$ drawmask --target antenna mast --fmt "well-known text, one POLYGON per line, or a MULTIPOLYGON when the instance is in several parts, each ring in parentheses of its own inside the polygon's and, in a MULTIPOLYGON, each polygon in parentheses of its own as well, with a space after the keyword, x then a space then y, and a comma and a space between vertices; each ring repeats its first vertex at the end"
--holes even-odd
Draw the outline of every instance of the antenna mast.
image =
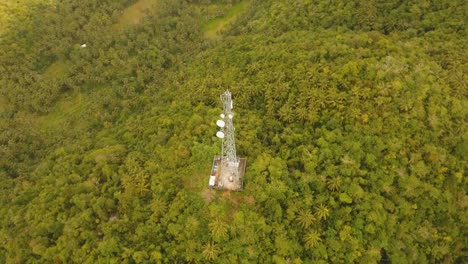
POLYGON ((224 132, 225 135, 223 139, 223 143, 222 154, 223 159, 228 162, 228 167, 235 167, 237 172, 238 161, 236 151, 235 140, 234 133, 235 129, 233 125, 233 115, 232 111, 233 107, 233 103, 230 92, 226 91, 220 96, 223 106, 223 115, 225 116, 224 121, 225 121, 224 132))
POLYGON ((220 97, 223 107, 223 111, 221 115, 221 119, 216 122, 216 123, 220 130, 215 135, 222 140, 222 147, 221 156, 214 156, 212 172, 210 176, 209 186, 214 188, 234 190, 241 190, 243 186, 242 182, 242 178, 245 172, 246 159, 237 157, 234 133, 235 129, 233 123, 233 119, 234 115, 232 111, 233 107, 233 101, 230 93, 227 89, 220 97))

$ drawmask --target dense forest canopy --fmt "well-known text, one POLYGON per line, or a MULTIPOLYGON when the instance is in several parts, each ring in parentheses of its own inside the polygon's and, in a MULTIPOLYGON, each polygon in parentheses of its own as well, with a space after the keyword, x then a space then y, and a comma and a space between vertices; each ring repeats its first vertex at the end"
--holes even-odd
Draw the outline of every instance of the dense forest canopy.
POLYGON ((468 263, 468 202, 466 173, 468 148, 466 17, 468 6, 463 0, 367 0, 64 0, 7 0, 0 3, 0 233, 0 263, 468 263), (221 110, 219 95, 228 88, 234 96, 237 150, 248 161, 243 192, 214 191, 207 186, 212 158, 221 151, 214 124, 221 110))

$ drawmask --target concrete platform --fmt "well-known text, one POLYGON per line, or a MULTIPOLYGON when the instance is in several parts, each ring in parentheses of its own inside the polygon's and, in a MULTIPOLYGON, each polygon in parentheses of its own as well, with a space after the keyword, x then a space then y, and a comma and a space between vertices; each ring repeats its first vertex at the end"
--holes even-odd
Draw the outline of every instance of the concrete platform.
POLYGON ((246 158, 239 158, 239 164, 237 168, 233 168, 228 166, 228 162, 224 160, 219 156, 215 156, 213 160, 213 165, 212 170, 210 176, 209 187, 212 188, 226 190, 230 190, 239 191, 243 189, 243 178, 245 173, 246 163, 246 158), (232 175, 232 169, 237 169, 237 174, 238 172, 239 177, 237 178, 232 175))

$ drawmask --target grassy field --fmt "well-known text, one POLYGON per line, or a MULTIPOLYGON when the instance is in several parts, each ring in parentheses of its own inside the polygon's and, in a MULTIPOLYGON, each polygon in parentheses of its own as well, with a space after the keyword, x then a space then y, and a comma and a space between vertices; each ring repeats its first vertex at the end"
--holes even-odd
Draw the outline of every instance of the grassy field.
MULTIPOLYGON (((75 119, 79 118, 79 113, 83 113, 89 103, 89 98, 81 93, 78 93, 73 95, 65 96, 58 101, 51 112, 46 115, 40 116, 36 120, 39 128, 42 130, 54 130, 61 127, 63 128, 68 127, 67 122, 71 122, 75 119)), ((87 124, 81 120, 75 124, 80 124, 80 126, 86 126, 87 124)), ((73 129, 77 129, 76 127, 73 129)))
POLYGON ((131 25, 138 24, 144 16, 145 14, 145 10, 146 10, 156 5, 157 5, 157 0, 141 0, 130 6, 124 10, 122 15, 119 19, 117 23, 114 25, 115 29, 122 29, 129 25, 131 25))
POLYGON ((203 28, 204 36, 209 39, 215 39, 219 36, 219 32, 228 25, 235 20, 238 15, 247 9, 249 2, 250 1, 243 1, 234 5, 224 17, 215 19, 206 24, 203 28))
POLYGON ((55 76, 59 76, 64 75, 66 71, 69 66, 64 60, 60 59, 50 65, 46 70, 43 75, 46 79, 54 78, 55 76))
POLYGON ((7 106, 7 102, 5 98, 1 97, 0 98, 0 113, 4 112, 5 110, 6 112, 7 106))

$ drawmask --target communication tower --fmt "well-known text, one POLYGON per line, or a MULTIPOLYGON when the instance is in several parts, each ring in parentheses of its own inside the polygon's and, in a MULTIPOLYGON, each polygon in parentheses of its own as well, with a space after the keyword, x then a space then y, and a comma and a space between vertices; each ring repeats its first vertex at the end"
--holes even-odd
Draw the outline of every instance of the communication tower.
POLYGON ((246 159, 237 157, 234 133, 235 129, 233 123, 234 115, 232 111, 233 107, 233 100, 229 91, 225 91, 220 97, 223 107, 223 113, 220 115, 221 119, 215 122, 220 130, 215 135, 222 140, 221 156, 215 156, 213 163, 212 172, 210 176, 209 186, 214 188, 234 190, 239 190, 243 188, 242 179, 245 171, 246 159))

